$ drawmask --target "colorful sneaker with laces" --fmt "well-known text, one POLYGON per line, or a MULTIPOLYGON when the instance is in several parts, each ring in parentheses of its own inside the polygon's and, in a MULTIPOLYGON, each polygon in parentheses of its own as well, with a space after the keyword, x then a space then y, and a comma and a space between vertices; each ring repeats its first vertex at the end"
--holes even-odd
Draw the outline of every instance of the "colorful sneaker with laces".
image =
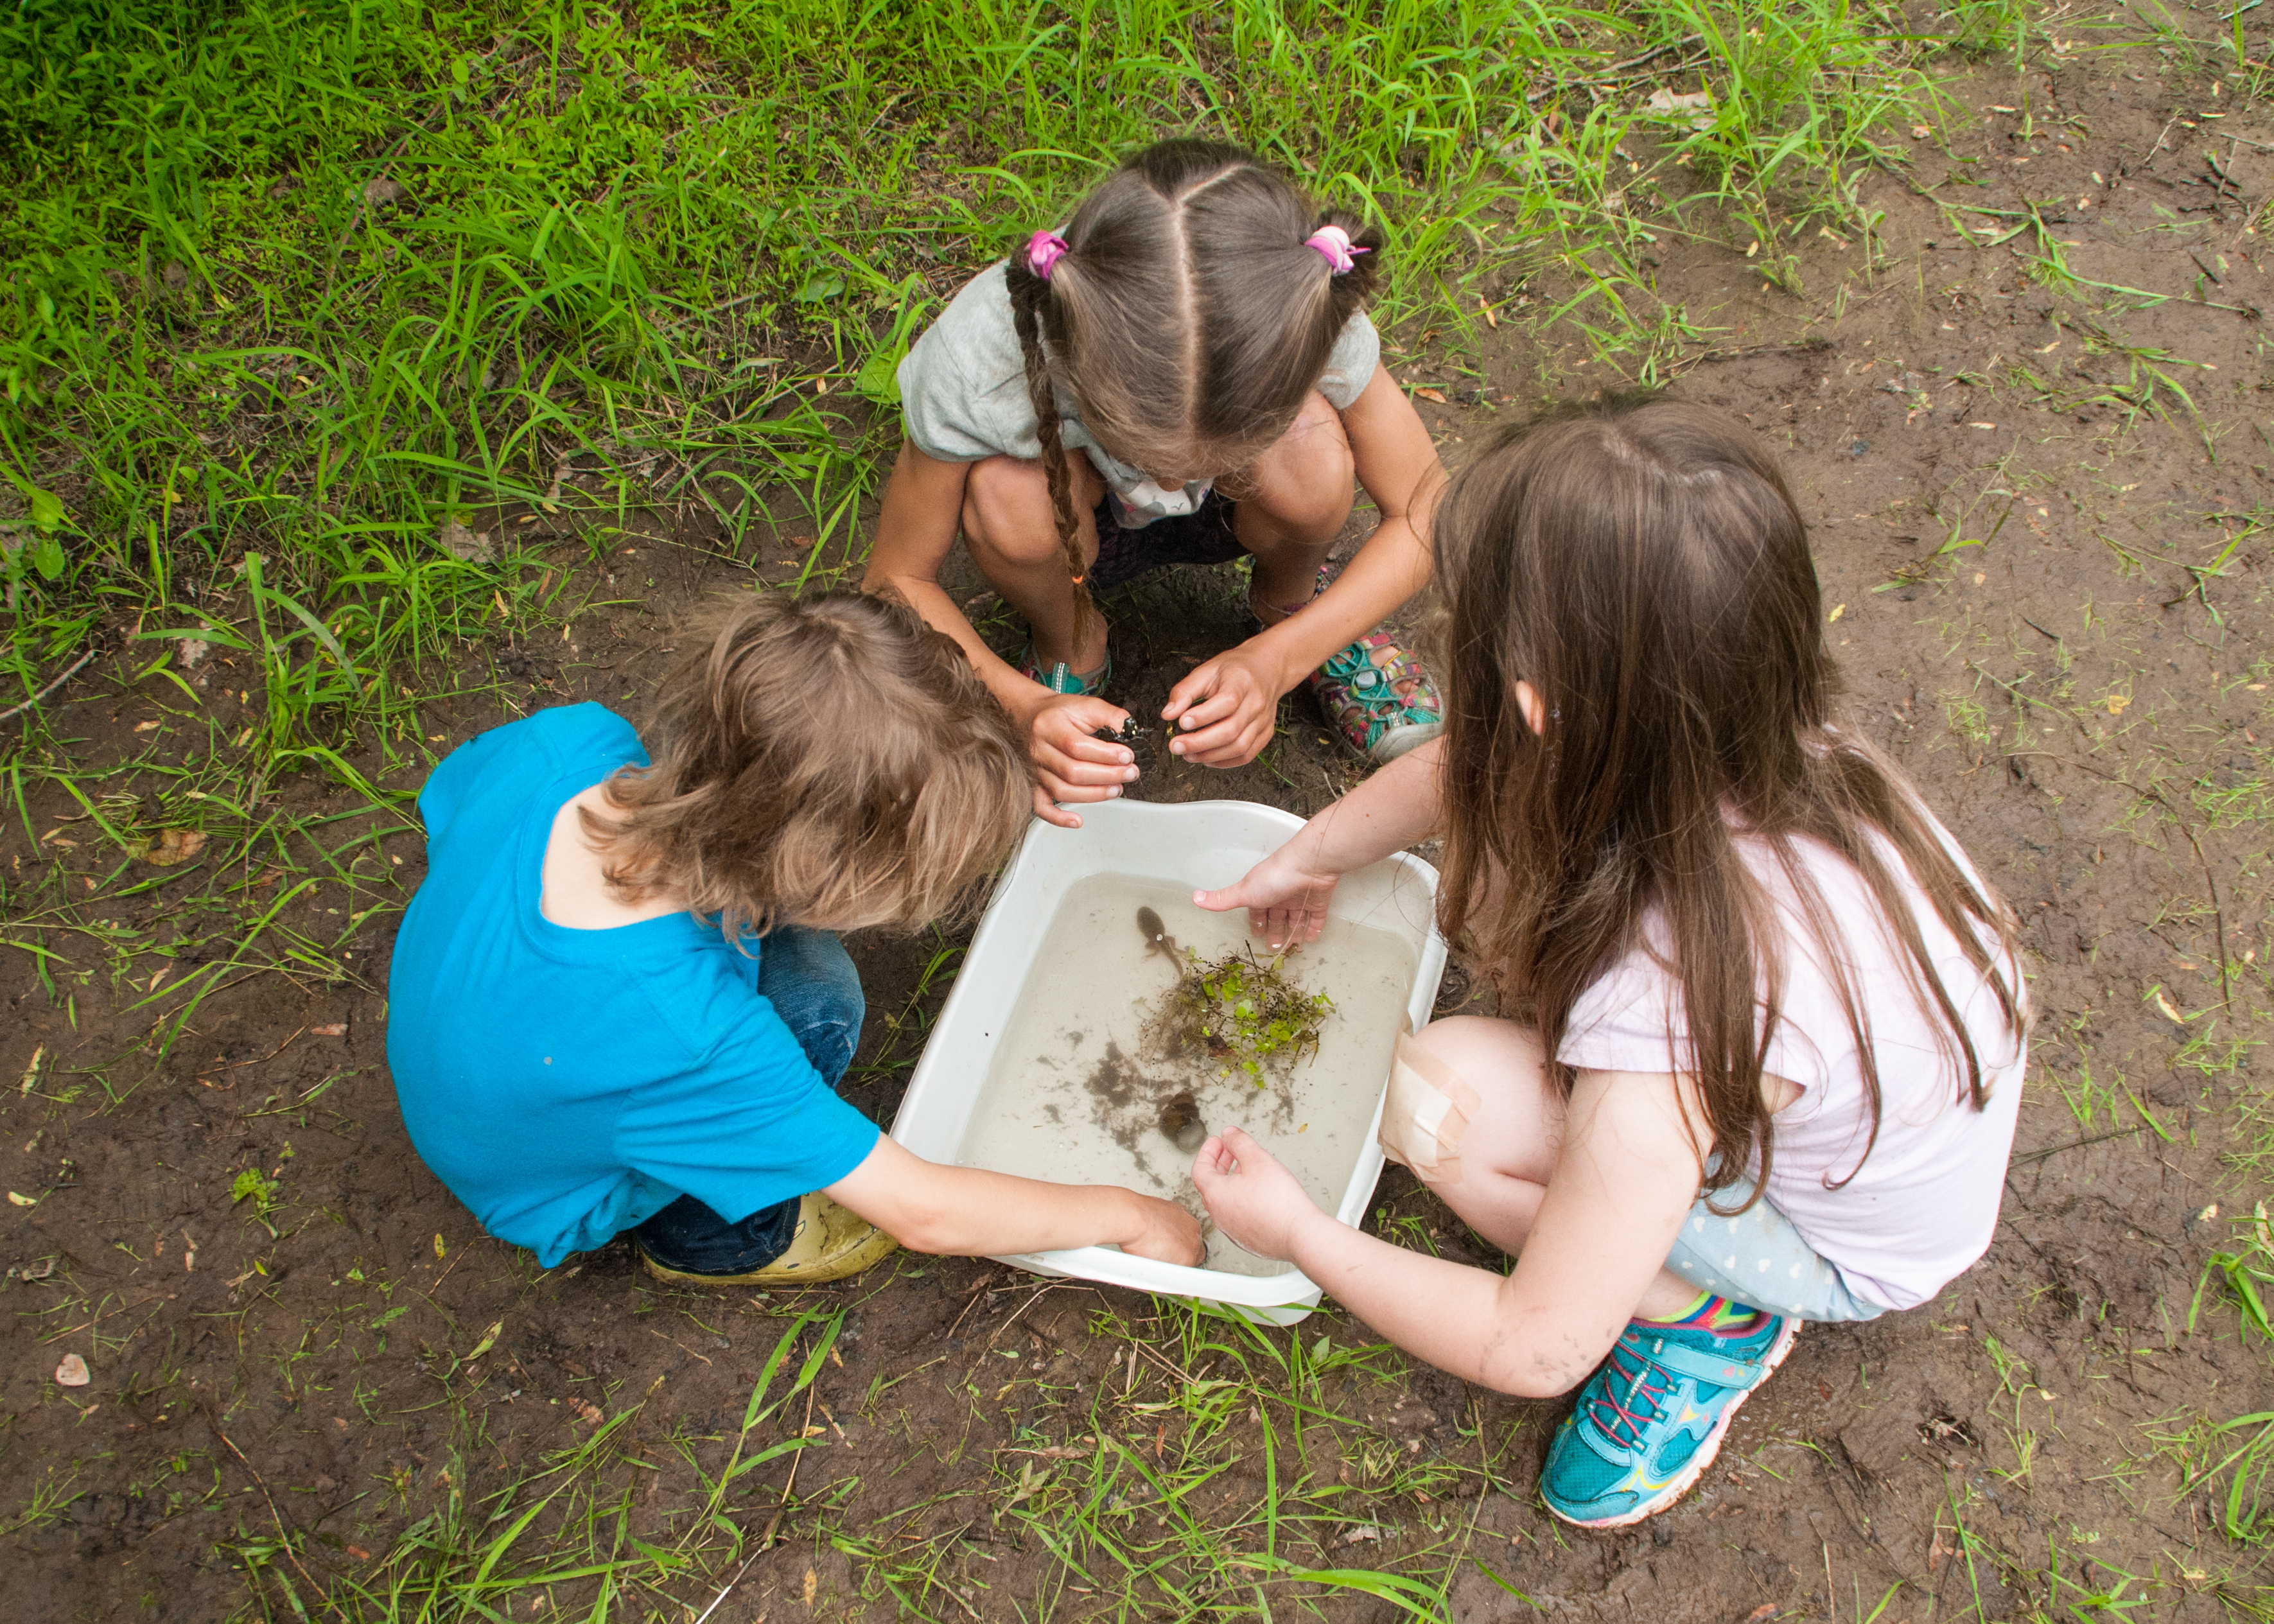
POLYGON ((1607 1360, 1582 1388, 1577 1404, 1555 1433, 1541 1477, 1541 1493, 1553 1514, 1577 1526, 1601 1529, 1628 1526, 1668 1507, 1693 1485, 1714 1459, 1736 1410, 1788 1356, 1800 1322, 1712 1297, 1675 1324, 1632 1320, 1607 1360), (1756 1316, 1741 1329, 1713 1329, 1734 1310, 1756 1316))

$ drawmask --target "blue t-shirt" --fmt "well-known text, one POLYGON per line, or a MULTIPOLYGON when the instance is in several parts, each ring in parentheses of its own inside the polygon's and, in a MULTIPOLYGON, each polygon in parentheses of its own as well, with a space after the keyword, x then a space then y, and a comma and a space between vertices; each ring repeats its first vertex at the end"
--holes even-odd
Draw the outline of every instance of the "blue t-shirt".
POLYGON ((420 1157, 496 1237, 532 1249, 546 1267, 645 1220, 684 1192, 732 1221, 845 1177, 873 1150, 879 1130, 824 1081, 757 985, 762 943, 748 938, 737 948, 683 913, 609 929, 567 929, 542 916, 542 861, 561 807, 623 765, 648 761, 632 726, 601 705, 587 703, 546 710, 480 735, 453 752, 432 774, 418 800, 428 834, 429 872, 406 913, 391 962, 388 1053, 405 1124, 420 1157))

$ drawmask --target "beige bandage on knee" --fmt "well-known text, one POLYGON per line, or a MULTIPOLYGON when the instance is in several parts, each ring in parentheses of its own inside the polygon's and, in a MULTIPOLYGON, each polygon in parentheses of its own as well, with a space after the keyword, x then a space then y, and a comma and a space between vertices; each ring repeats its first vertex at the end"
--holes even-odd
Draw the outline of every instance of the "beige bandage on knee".
POLYGON ((1433 1184, 1457 1182, 1461 1173, 1457 1147, 1480 1101, 1480 1097, 1456 1071, 1421 1047, 1409 1032, 1401 1031, 1396 1044, 1378 1138, 1386 1154, 1412 1169, 1419 1178, 1433 1184))

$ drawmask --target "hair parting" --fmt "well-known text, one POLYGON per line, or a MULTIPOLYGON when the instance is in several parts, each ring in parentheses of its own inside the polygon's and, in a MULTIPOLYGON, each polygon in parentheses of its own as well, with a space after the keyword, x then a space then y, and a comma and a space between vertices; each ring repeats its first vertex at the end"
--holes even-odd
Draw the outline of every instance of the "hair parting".
POLYGON ((1062 387, 1076 401, 1082 425, 1108 454, 1168 485, 1227 475, 1252 462, 1294 423, 1345 326, 1364 308, 1382 272, 1382 238, 1353 215, 1317 212, 1283 177, 1237 147, 1172 139, 1138 152, 1087 196, 1060 235, 1039 231, 1006 262, 1005 276, 1058 535, 1074 590, 1077 638, 1093 612, 1058 401, 1062 387))

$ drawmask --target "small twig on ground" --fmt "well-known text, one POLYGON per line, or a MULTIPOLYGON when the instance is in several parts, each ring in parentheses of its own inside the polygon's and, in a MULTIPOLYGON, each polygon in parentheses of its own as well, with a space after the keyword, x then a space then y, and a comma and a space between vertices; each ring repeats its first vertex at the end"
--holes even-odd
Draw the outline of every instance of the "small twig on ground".
POLYGON ((97 651, 91 650, 85 653, 67 669, 31 697, 0 713, 1 723, 36 706, 85 666, 95 658, 97 651))
MULTIPOLYGON (((792 1466, 778 1506, 759 1539, 758 1545, 700 1615, 693 1620, 693 1624, 704 1624, 758 1558, 772 1548, 778 1530, 792 1498, 796 1475, 804 1450, 801 1448, 792 1455, 792 1466)), ((809 1386, 806 1408, 800 1434, 802 1439, 810 1425, 817 1389, 809 1386)))
POLYGON ((299 1036, 309 1029, 304 1026, 289 1036, 267 1056, 234 1063, 195 1074, 199 1080, 246 1066, 263 1064, 275 1058, 299 1036))
POLYGON ((268 1508, 278 1530, 285 1555, 312 1590, 323 1597, 332 1612, 343 1620, 349 1616, 330 1596, 328 1587, 320 1584, 299 1560, 291 1535, 262 1476, 247 1457, 222 1428, 215 1414, 208 1405, 200 1403, 200 1410, 215 1435, 246 1470, 268 1508))
POLYGON ((2072 1140, 2052 1147, 2015 1156, 2012 1160, 2015 1166, 2044 1159, 2063 1152, 2119 1138, 2133 1135, 2142 1131, 2145 1124, 2141 1124, 2072 1140))
MULTIPOLYGON (((1608 65, 1598 74, 1570 80, 1559 80, 1526 94, 1526 102, 1536 102, 1562 90, 1614 83, 1616 77, 1673 50, 1682 49, 1701 41, 1703 35, 1692 34, 1683 39, 1657 46, 1634 57, 1608 65)), ((1665 71, 1679 71, 1693 64, 1683 64, 1665 71)))
POLYGON ((1053 1281, 1043 1285, 1030 1295, 1026 1301, 988 1338, 990 1346, 998 1336, 1015 1324, 1041 1297, 1073 1282, 1063 1281, 1053 1281))
POLYGON ((1796 342, 1755 344, 1706 350, 1694 358, 1698 363, 1728 361, 1766 355, 1820 353, 1834 348, 1830 341, 1820 336, 1796 342))

